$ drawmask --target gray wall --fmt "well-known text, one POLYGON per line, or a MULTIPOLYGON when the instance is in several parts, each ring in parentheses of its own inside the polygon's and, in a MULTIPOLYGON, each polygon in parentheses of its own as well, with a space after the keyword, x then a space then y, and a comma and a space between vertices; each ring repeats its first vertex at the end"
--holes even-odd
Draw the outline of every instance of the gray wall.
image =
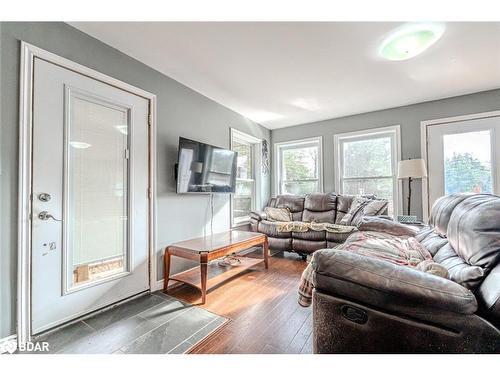
MULTIPOLYGON (((402 158, 421 158, 420 133, 420 121, 491 111, 500 110, 500 89, 478 93, 422 103, 328 120, 285 128, 272 131, 273 144, 279 142, 319 136, 323 136, 323 150, 324 188, 326 192, 335 190, 333 138, 335 134, 400 124, 401 128, 401 144, 402 158)), ((412 185, 412 213, 422 217, 422 198, 421 181, 417 180, 412 185)), ((403 197, 407 196, 406 184, 404 184, 403 197)), ((406 207, 406 200, 404 200, 404 207, 406 207)))
MULTIPOLYGON (((63 23, 0 23, 1 65, 1 139, 1 221, 0 239, 1 243, 0 262, 0 338, 15 333, 15 317, 17 221, 18 123, 19 73, 20 39, 158 95, 158 118, 157 137, 158 181, 158 252, 170 243, 202 234, 209 221, 208 196, 180 196, 175 194, 173 170, 177 155, 178 136, 182 136, 225 147, 229 146, 230 126, 270 142, 270 131, 264 128, 120 52, 63 23)), ((230 227, 229 207, 229 199, 227 195, 218 195, 215 200, 214 230, 220 231, 230 227)), ((268 200, 270 192, 269 175, 263 179, 263 200, 268 200)), ((173 272, 186 268, 189 264, 177 262, 173 264, 173 272)))

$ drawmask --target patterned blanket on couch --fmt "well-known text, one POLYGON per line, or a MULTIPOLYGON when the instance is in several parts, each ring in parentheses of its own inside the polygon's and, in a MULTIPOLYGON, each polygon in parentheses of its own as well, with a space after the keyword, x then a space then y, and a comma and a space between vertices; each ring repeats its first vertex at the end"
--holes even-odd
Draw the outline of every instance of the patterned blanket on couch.
POLYGON ((290 222, 279 222, 278 229, 277 227, 278 232, 306 232, 310 230, 317 231, 326 231, 332 233, 350 233, 358 230, 355 226, 335 224, 326 222, 310 222, 292 221, 290 222))
MULTIPOLYGON (((368 231, 360 231, 352 234, 345 243, 338 245, 335 250, 351 251, 364 256, 376 258, 403 266, 407 266, 443 277, 448 278, 448 273, 446 268, 433 261, 431 254, 414 237, 408 236, 397 236, 387 233, 368 231)), ((314 253, 312 259, 302 275, 299 287, 299 304, 305 307, 310 305, 312 300, 313 280, 313 275, 314 253)))

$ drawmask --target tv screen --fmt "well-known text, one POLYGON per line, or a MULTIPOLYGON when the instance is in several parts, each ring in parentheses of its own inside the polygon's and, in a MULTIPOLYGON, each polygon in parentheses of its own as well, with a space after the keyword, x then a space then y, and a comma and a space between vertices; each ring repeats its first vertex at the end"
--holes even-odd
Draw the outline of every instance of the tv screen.
POLYGON ((177 193, 234 193, 236 180, 237 153, 233 151, 217 147, 181 137, 179 139, 178 161, 177 174, 177 193))

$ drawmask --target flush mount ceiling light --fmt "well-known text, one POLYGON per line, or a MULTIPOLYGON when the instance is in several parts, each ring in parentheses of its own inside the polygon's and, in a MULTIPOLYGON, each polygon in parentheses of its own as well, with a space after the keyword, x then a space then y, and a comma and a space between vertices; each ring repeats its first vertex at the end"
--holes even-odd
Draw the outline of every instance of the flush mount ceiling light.
POLYGON ((445 28, 444 24, 438 23, 414 23, 410 24, 406 24, 397 29, 384 40, 379 50, 379 53, 383 58, 394 61, 399 61, 411 58, 423 52, 432 45, 443 35, 445 28))

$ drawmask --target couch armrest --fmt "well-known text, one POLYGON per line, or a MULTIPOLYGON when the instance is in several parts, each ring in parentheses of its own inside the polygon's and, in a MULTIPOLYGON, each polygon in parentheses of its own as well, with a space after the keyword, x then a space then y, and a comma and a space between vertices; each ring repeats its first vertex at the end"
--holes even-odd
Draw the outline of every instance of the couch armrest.
POLYGON ((250 216, 253 220, 254 219, 258 221, 265 220, 267 219, 267 214, 263 211, 251 211, 250 216))
POLYGON ((441 315, 458 314, 464 315, 474 314, 477 309, 477 302, 473 293, 453 281, 407 267, 398 265, 378 259, 368 257, 342 250, 320 250, 315 253, 312 260, 313 274, 313 283, 316 289, 388 311, 428 321, 433 319, 434 314, 438 320, 441 315))

